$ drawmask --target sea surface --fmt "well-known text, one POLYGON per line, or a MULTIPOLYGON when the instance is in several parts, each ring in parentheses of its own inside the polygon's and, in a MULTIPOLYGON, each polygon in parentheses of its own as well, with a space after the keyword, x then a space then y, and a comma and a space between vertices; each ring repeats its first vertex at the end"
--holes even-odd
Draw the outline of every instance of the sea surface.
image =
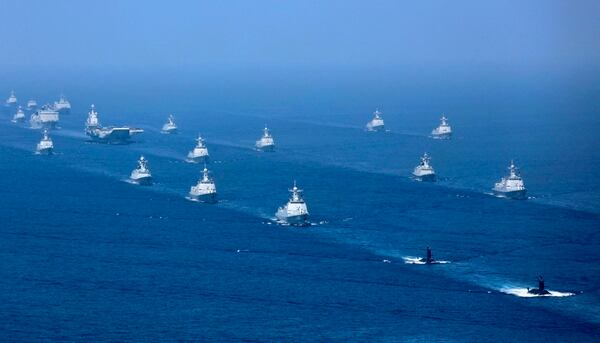
MULTIPOLYGON (((176 89, 152 86, 127 83, 63 88, 74 107, 71 114, 61 116, 60 128, 51 132, 57 154, 47 157, 33 154, 41 132, 10 123, 10 110, 0 115, 0 335, 3 341, 306 341, 588 342, 600 340, 600 191, 599 114, 597 106, 571 96, 556 100, 554 91, 521 92, 526 86, 486 98, 470 103, 430 99, 424 94, 405 100, 347 89, 337 93, 334 86, 302 93, 303 88, 253 87, 236 83, 230 95, 226 82, 194 88, 191 82, 176 89), (199 132, 205 138, 212 159, 208 165, 217 186, 220 202, 212 206, 186 200, 187 191, 199 179, 202 165, 184 162, 199 132), (103 124, 130 124, 146 129, 127 146, 89 143, 82 129, 90 103, 95 103, 103 124), (273 218, 277 208, 287 201, 294 179, 304 191, 312 226, 301 228, 278 225, 273 218), (530 194, 526 201, 498 199, 490 194, 491 186, 505 174, 511 158, 520 168, 530 194), (415 182, 409 175, 423 153, 429 153, 440 180, 434 184, 415 182), (147 188, 126 181, 141 154, 147 158, 156 183, 147 188), (456 133, 451 140, 431 140, 428 135, 444 111, 456 133), (265 124, 270 128, 278 148, 271 154, 252 149, 265 124), (382 111, 388 131, 379 133, 365 132, 364 126, 377 106, 382 111), (543 275, 552 297, 528 297, 526 287, 535 287, 537 275, 543 275), (172 112, 181 130, 177 135, 160 134, 160 127, 172 112), (423 256, 428 245, 436 258, 449 263, 430 265, 406 263, 423 256)), ((56 99, 60 93, 47 84, 22 83, 16 91, 22 105, 30 95, 42 103, 56 99)))

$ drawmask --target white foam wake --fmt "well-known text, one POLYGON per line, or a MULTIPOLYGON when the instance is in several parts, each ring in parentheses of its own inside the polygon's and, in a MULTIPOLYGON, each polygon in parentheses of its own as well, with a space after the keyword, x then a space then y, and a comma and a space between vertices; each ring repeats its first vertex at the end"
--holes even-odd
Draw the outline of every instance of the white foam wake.
POLYGON ((561 292, 548 290, 549 294, 542 295, 534 294, 529 293, 527 288, 502 288, 499 290, 503 293, 513 295, 520 297, 566 297, 575 295, 575 293, 567 292, 561 292))
MULTIPOLYGON (((417 264, 422 265, 427 264, 427 263, 421 260, 424 259, 420 257, 404 256, 406 257, 402 257, 405 263, 408 264, 417 264)), ((440 260, 434 260, 434 262, 430 264, 446 264, 451 263, 450 261, 440 260)))

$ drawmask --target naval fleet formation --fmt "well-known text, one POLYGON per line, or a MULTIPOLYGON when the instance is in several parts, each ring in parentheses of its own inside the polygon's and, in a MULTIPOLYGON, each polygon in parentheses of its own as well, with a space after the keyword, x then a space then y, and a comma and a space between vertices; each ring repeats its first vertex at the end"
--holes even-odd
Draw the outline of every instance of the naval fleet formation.
MULTIPOLYGON (((58 101, 38 107, 36 100, 28 100, 25 111, 19 104, 13 90, 5 103, 5 107, 14 114, 11 122, 16 123, 26 123, 26 110, 30 113, 29 124, 31 128, 42 129, 42 137, 36 148, 36 154, 51 155, 55 149, 48 130, 57 128, 60 114, 70 114, 71 104, 62 94, 58 101)), ((205 203, 217 203, 217 189, 208 169, 209 153, 204 139, 199 135, 196 144, 187 156, 186 162, 204 164, 201 178, 189 189, 189 199, 205 203)), ((128 143, 134 135, 143 133, 143 129, 125 126, 101 126, 99 119, 99 114, 92 104, 85 125, 85 133, 93 142, 112 144, 128 143)), ((302 190, 298 188, 295 181, 290 191, 291 195, 287 203, 277 209, 275 216, 280 224, 296 226, 310 226, 308 208, 302 196, 302 190)), ((493 195, 511 199, 526 199, 526 188, 517 168, 511 160, 508 174, 492 187, 493 195)), ((436 182, 436 174, 428 154, 424 153, 411 176, 416 180, 426 182, 436 182)), ((131 172, 130 181, 137 184, 149 186, 153 184, 153 178, 146 158, 141 156, 135 169, 131 172)), ((271 152, 275 151, 275 142, 267 127, 264 127, 262 136, 255 142, 255 148, 260 151, 271 152)), ((431 131, 430 137, 434 139, 451 139, 452 129, 446 117, 442 115, 439 126, 431 131)), ((373 132, 386 131, 381 111, 377 110, 373 114, 373 118, 365 126, 366 131, 373 132)), ((178 130, 174 117, 170 115, 160 131, 164 134, 176 134, 178 130)), ((440 264, 448 261, 435 261, 428 246, 427 257, 414 259, 406 262, 417 264, 440 264)), ((537 289, 528 289, 528 293, 534 295, 551 295, 549 291, 545 290, 544 281, 540 275, 537 289)))

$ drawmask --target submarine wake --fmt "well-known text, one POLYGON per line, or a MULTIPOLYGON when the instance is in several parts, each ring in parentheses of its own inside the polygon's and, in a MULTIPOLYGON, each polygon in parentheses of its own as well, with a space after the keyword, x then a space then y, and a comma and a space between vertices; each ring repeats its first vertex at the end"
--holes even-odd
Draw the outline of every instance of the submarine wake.
POLYGON ((428 264, 426 265, 435 264, 446 264, 451 262, 449 261, 441 260, 437 260, 433 258, 433 256, 432 251, 430 247, 427 247, 426 252, 426 257, 413 257, 409 256, 403 257, 403 261, 404 260, 406 264, 428 264))
POLYGON ((429 263, 421 258, 422 257, 403 256, 402 259, 404 260, 405 264, 416 264, 420 265, 431 264, 447 264, 451 263, 450 261, 442 260, 436 260, 432 262, 429 263))
POLYGON ((548 290, 548 294, 536 294, 530 293, 530 289, 526 288, 500 288, 500 292, 507 294, 516 296, 521 297, 565 297, 574 296, 576 293, 568 292, 564 292, 554 291, 548 290))

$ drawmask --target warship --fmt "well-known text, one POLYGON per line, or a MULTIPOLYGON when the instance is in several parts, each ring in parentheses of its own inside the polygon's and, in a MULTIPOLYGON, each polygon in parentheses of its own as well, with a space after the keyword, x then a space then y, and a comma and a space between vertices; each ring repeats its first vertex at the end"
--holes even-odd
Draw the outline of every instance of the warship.
POLYGON ((142 185, 152 185, 153 181, 151 173, 147 165, 147 160, 142 155, 138 161, 138 167, 132 171, 130 176, 130 180, 135 183, 142 185))
POLYGON ((53 142, 49 136, 47 130, 43 130, 43 136, 39 143, 37 145, 36 150, 36 154, 40 154, 47 155, 53 154, 53 151, 54 147, 53 142))
POLYGON ((431 132, 431 137, 435 139, 450 139, 452 134, 452 129, 450 125, 449 125, 446 117, 442 115, 441 119, 440 120, 440 125, 431 132))
POLYGON ((53 107, 47 104, 41 108, 37 111, 32 114, 30 118, 30 124, 32 128, 55 128, 59 121, 59 113, 53 109, 53 107))
POLYGON ((197 139, 196 138, 197 143, 193 150, 188 153, 187 157, 187 161, 191 163, 195 163, 208 162, 209 156, 208 150, 204 142, 204 139, 199 135, 197 139))
POLYGON ((13 107, 17 105, 17 98, 14 91, 11 91, 11 92, 5 103, 5 106, 9 107, 13 107))
POLYGON ((85 133, 95 142, 111 144, 122 144, 129 143, 133 135, 145 132, 141 129, 125 126, 115 127, 111 126, 107 127, 102 126, 98 118, 98 113, 95 109, 95 107, 92 103, 86 122, 85 133))
POLYGON ((383 117, 382 119, 381 114, 382 114, 378 109, 372 114, 374 115, 373 119, 366 124, 366 127, 367 131, 382 131, 385 129, 383 117))
POLYGON ((164 124, 162 128, 161 133, 168 134, 172 134, 177 133, 178 129, 177 125, 175 123, 173 115, 169 115, 169 116, 166 123, 164 124))
POLYGON ((274 140, 267 127, 265 126, 262 137, 257 141, 255 145, 256 149, 263 151, 274 151, 275 145, 274 140))
POLYGON ((25 114, 21 106, 20 105, 17 111, 14 115, 11 121, 14 123, 21 123, 25 121, 25 114))
POLYGON ((210 203, 215 203, 217 199, 217 195, 216 186, 213 179, 210 177, 208 169, 205 164, 203 171, 202 177, 195 186, 192 186, 189 193, 190 198, 201 202, 210 203))
POLYGON ((494 195, 507 198, 514 199, 525 199, 527 190, 524 185, 524 182, 520 175, 518 168, 515 166, 512 160, 510 166, 508 167, 509 171, 509 176, 503 177, 500 181, 496 183, 492 190, 494 195))
POLYGON ((33 110, 37 107, 37 103, 36 100, 32 99, 30 99, 29 101, 28 99, 27 105, 27 109, 29 110, 33 110))
POLYGON ((293 188, 289 190, 292 194, 288 202, 284 206, 280 206, 276 213, 276 217, 279 221, 295 226, 304 226, 309 225, 308 218, 309 214, 308 211, 307 206, 302 196, 302 190, 298 188, 295 181, 294 182, 293 188))
POLYGON ((71 109, 71 105, 69 101, 61 94, 59 101, 55 101, 53 106, 54 110, 60 113, 61 114, 69 114, 71 109))
POLYGON ((430 164, 430 158, 426 152, 421 158, 420 164, 415 167, 413 173, 414 178, 421 181, 432 182, 436 181, 436 176, 435 172, 433 168, 430 164))

